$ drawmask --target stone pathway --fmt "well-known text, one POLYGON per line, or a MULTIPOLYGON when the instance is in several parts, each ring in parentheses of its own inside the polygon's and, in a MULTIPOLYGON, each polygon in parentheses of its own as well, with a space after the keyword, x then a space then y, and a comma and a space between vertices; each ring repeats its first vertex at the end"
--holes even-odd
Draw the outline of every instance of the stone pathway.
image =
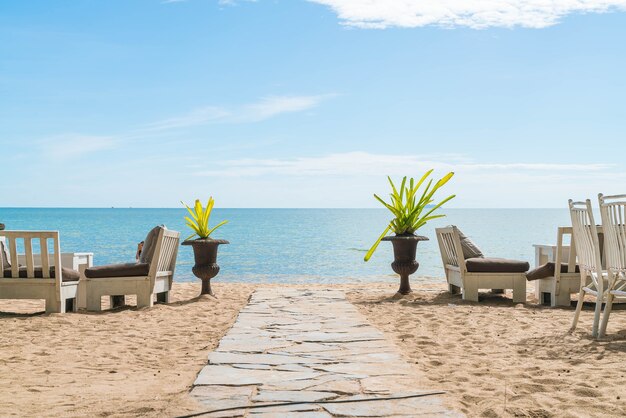
POLYGON ((411 395, 433 391, 420 387, 416 370, 402 358, 394 345, 385 339, 381 332, 371 326, 352 304, 346 300, 343 292, 334 290, 306 290, 291 288, 268 288, 255 291, 250 302, 240 313, 234 326, 221 341, 217 349, 209 355, 209 364, 203 368, 194 384, 191 394, 209 410, 274 403, 297 402, 312 402, 303 404, 245 409, 212 413, 206 416, 237 417, 257 417, 284 416, 310 417, 461 416, 442 407, 439 396, 393 400, 328 404, 314 403, 326 400, 353 400, 411 395))

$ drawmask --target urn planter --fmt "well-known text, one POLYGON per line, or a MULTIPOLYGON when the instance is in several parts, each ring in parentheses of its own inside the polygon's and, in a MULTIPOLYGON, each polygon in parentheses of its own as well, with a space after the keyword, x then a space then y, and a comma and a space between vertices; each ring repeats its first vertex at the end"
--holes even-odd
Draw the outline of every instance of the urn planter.
POLYGON ((408 294, 412 292, 410 285, 409 276, 417 271, 419 264, 416 260, 416 252, 417 244, 421 241, 428 241, 429 238, 412 234, 404 234, 406 235, 387 236, 381 240, 392 242, 394 253, 394 260, 391 266, 394 272, 400 275, 400 287, 397 293, 404 294, 408 294))
POLYGON ((183 242, 182 245, 192 246, 194 253, 194 258, 195 264, 192 269, 193 274, 202 281, 201 295, 206 294, 213 295, 211 288, 210 280, 217 275, 220 269, 216 261, 217 259, 218 246, 224 244, 229 244, 228 240, 206 238, 204 239, 188 240, 183 242))

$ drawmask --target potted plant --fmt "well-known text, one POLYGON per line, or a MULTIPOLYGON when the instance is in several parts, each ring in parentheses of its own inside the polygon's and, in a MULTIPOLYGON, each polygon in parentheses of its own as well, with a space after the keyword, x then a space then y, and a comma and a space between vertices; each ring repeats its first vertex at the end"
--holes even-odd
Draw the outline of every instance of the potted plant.
POLYGON ((185 202, 180 201, 187 209, 192 218, 185 216, 186 223, 194 232, 181 244, 193 246, 195 264, 192 269, 193 274, 202 281, 201 295, 206 294, 213 295, 210 284, 210 280, 217 275, 220 269, 216 262, 218 246, 221 244, 230 244, 225 240, 209 238, 211 234, 220 227, 228 222, 226 219, 210 229, 209 224, 209 220, 214 204, 214 199, 210 197, 205 208, 200 201, 196 199, 193 211, 185 202), (192 240, 195 235, 198 238, 192 240))
POLYGON ((388 179, 392 190, 390 203, 386 202, 374 193, 374 197, 395 215, 387 227, 366 254, 364 260, 368 261, 376 250, 381 241, 391 241, 394 249, 394 261, 391 265, 394 272, 401 276, 399 294, 407 294, 411 292, 409 280, 409 275, 414 273, 420 265, 416 260, 416 249, 418 242, 429 240, 426 236, 415 235, 415 232, 429 221, 438 218, 444 217, 445 215, 435 215, 434 212, 447 202, 455 197, 455 195, 449 196, 433 206, 435 192, 444 185, 453 177, 454 173, 450 172, 433 185, 433 179, 429 180, 424 190, 418 195, 419 190, 433 170, 431 169, 424 174, 420 180, 416 183, 413 177, 407 182, 407 176, 404 177, 398 190, 389 176, 388 179), (395 236, 386 236, 390 230, 394 232, 395 236))

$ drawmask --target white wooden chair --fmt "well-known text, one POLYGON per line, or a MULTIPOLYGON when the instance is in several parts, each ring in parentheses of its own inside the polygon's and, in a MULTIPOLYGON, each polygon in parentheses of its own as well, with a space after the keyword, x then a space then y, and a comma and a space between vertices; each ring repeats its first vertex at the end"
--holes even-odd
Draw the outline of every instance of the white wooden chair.
MULTIPOLYGON (((578 293, 580 289, 580 273, 576 272, 576 253, 575 246, 572 239, 570 239, 570 246, 565 246, 563 242, 566 235, 572 235, 572 227, 559 227, 557 233, 557 243, 554 249, 554 274, 550 276, 535 280, 535 290, 538 301, 543 304, 548 302, 552 307, 559 306, 571 306, 571 293, 578 293), (563 272, 561 268, 562 263, 567 263, 567 271, 563 272)), ((544 264, 539 260, 542 268, 544 264)), ((529 272, 529 277, 532 272, 529 272)))
POLYGON ((506 273, 502 272, 468 272, 465 259, 463 253, 458 229, 453 226, 442 228, 437 228, 436 232, 447 281, 451 293, 462 293, 463 300, 478 301, 478 289, 513 289, 513 302, 523 304, 526 300, 526 281, 525 272, 506 273))
POLYGON ((615 298, 626 298, 626 195, 605 196, 599 194, 599 201, 605 240, 604 250, 608 275, 608 282, 605 291, 607 295, 605 308, 598 336, 602 338, 605 334, 615 298))
POLYGON ((603 272, 598 231, 594 218, 591 202, 588 198, 585 202, 574 202, 571 198, 568 202, 572 222, 573 238, 577 253, 580 272, 580 286, 578 300, 571 330, 575 330, 586 295, 591 295, 596 298, 596 302, 592 332, 593 337, 597 337, 602 305, 606 297, 605 279, 607 274, 603 272))
POLYGON ((162 228, 159 233, 153 257, 147 275, 123 277, 108 277, 88 278, 88 270, 86 279, 87 311, 101 311, 101 296, 112 296, 136 294, 137 298, 137 307, 152 307, 154 302, 153 298, 156 293, 159 302, 169 303, 169 293, 172 287, 179 244, 180 233, 162 228))
POLYGON ((69 269, 62 269, 59 235, 59 231, 0 231, 0 236, 5 237, 9 252, 10 269, 3 269, 0 275, 0 299, 45 299, 45 313, 63 313, 77 310, 77 299, 80 273, 69 269), (18 242, 23 242, 24 254, 23 260, 25 266, 19 264, 17 250, 18 242), (40 254, 33 254, 33 240, 39 241, 40 254), (49 240, 52 240, 52 253, 49 252, 49 240), (40 260, 41 266, 35 266, 35 260, 40 260))

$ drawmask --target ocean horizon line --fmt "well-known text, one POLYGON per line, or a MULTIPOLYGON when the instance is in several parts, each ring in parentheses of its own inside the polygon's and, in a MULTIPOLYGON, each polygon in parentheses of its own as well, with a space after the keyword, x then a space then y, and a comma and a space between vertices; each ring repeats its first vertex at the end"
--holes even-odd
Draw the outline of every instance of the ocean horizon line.
MULTIPOLYGON (((0 209, 112 209, 116 210, 121 209, 126 210, 130 209, 145 210, 186 209, 183 207, 157 207, 111 206, 0 206, 0 209)), ((386 210, 385 208, 379 207, 215 207, 216 210, 386 210)), ((534 210, 567 209, 567 205, 562 207, 447 207, 442 210, 534 210)))

